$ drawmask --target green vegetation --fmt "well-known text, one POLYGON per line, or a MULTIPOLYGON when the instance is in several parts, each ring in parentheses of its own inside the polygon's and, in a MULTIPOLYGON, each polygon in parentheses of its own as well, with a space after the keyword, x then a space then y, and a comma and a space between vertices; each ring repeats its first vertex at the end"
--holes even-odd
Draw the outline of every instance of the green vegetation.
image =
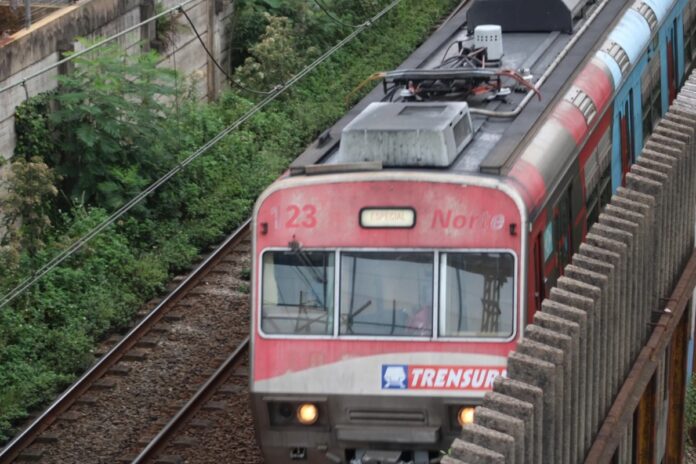
POLYGON ((685 419, 688 442, 687 443, 692 447, 696 447, 696 379, 692 376, 687 386, 685 419))
MULTIPOLYGON (((24 417, 29 409, 42 406, 88 366, 95 343, 108 332, 124 328, 140 304, 160 291, 170 274, 192 263, 201 249, 217 241, 248 216, 257 194, 280 174, 305 145, 346 111, 344 97, 370 74, 397 66, 429 33, 432 25, 453 7, 455 0, 405 0, 399 7, 272 104, 173 179, 6 308, 0 309, 0 441, 11 435, 13 423, 24 417)), ((74 73, 62 78, 58 92, 33 98, 17 111, 18 147, 6 180, 11 195, 0 204, 10 228, 0 238, 0 293, 4 294, 110 214, 114 210, 247 111, 255 103, 242 90, 226 92, 218 101, 207 105, 196 103, 184 78, 156 68, 157 55, 150 53, 127 57, 115 47, 105 47, 99 54, 75 61, 74 73)), ((248 88, 268 90, 297 71, 349 31, 306 2, 298 0, 246 0, 230 26, 238 48, 235 78, 248 88)), ((345 23, 358 24, 388 3, 383 0, 327 0, 323 1, 345 23)))

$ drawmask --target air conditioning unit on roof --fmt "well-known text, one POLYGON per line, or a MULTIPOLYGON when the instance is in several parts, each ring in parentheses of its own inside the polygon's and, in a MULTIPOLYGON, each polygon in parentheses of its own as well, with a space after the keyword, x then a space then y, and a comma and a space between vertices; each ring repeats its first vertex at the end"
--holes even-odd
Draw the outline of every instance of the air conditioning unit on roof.
POLYGON ((402 102, 400 103, 372 103, 349 124, 343 129, 337 163, 353 163, 371 161, 380 161, 384 167, 448 167, 472 139, 472 125, 467 102, 444 102, 432 103, 402 102))

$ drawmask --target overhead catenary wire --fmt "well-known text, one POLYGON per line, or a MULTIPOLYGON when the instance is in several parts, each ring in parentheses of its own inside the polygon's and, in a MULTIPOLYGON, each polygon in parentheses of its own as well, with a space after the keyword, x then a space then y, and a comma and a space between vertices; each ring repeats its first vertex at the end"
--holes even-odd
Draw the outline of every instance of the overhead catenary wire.
POLYGON ((329 10, 320 0, 312 0, 322 11, 327 16, 334 22, 345 27, 352 28, 358 28, 363 25, 353 25, 345 22, 341 20, 332 13, 329 10))
POLYGON ((172 169, 113 213, 105 220, 75 241, 67 248, 37 270, 29 277, 0 298, 0 310, 23 293, 68 258, 77 252, 86 244, 177 174, 252 117, 329 58, 336 52, 349 43, 362 32, 397 6, 402 0, 393 0, 390 4, 323 54, 310 64, 283 84, 275 87, 271 94, 265 97, 242 116, 203 145, 172 169))

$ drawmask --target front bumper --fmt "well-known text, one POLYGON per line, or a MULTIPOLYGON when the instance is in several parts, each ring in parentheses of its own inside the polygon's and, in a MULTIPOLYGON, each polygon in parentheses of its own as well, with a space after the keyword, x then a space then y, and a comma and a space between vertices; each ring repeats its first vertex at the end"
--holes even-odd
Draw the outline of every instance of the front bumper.
POLYGON ((456 411, 462 406, 474 406, 481 400, 434 397, 362 396, 335 395, 321 397, 264 395, 256 393, 252 395, 257 437, 266 461, 275 464, 295 463, 322 464, 329 463, 340 464, 349 463, 365 450, 404 451, 404 456, 427 455, 434 459, 448 448, 461 429, 456 420, 456 411), (293 405, 309 401, 319 405, 320 418, 315 425, 306 426, 293 422, 291 417, 286 423, 280 423, 271 411, 279 403, 293 405))

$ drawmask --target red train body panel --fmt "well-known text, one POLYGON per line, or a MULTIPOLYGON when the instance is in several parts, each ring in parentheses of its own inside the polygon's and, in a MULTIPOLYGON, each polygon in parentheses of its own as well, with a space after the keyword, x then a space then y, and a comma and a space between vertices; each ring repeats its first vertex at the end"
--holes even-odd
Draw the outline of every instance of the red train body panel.
MULTIPOLYGON (((287 249, 290 243, 311 244, 311 249, 377 249, 384 250, 407 249, 430 250, 466 249, 503 250, 515 255, 516 274, 520 274, 521 234, 517 232, 523 221, 517 204, 502 191, 478 186, 449 183, 439 175, 435 181, 380 179, 370 174, 370 181, 360 180, 360 174, 343 181, 336 178, 328 185, 323 179, 305 180, 288 179, 260 201, 256 215, 256 253, 260 255, 266 250, 287 249), (360 212, 366 208, 400 208, 406 205, 416 212, 415 226, 402 229, 367 229, 360 226, 360 212)), ((456 365, 504 370, 506 356, 513 347, 521 329, 516 306, 512 333, 495 341, 463 341, 444 337, 440 340, 417 337, 386 337, 380 340, 363 340, 348 336, 336 338, 333 331, 323 340, 294 339, 256 331, 254 335, 254 381, 256 390, 269 393, 308 393, 317 394, 340 393, 389 394, 380 387, 380 366, 394 361, 394 356, 423 365, 456 365), (366 377, 362 385, 342 382, 341 374, 353 378, 366 377)), ((451 382, 447 386, 432 385, 430 389, 448 391, 453 395, 462 394, 450 388, 451 382)), ((484 391, 480 386, 460 382, 464 390, 484 391)), ((263 282, 262 268, 256 265, 254 271, 259 285, 263 282)), ((261 301, 262 284, 254 288, 254 301, 261 301)), ((515 297, 517 304, 523 299, 518 286, 515 297)), ((401 394, 418 395, 420 391, 408 389, 401 394)), ((489 388, 492 378, 484 382, 489 388)))

